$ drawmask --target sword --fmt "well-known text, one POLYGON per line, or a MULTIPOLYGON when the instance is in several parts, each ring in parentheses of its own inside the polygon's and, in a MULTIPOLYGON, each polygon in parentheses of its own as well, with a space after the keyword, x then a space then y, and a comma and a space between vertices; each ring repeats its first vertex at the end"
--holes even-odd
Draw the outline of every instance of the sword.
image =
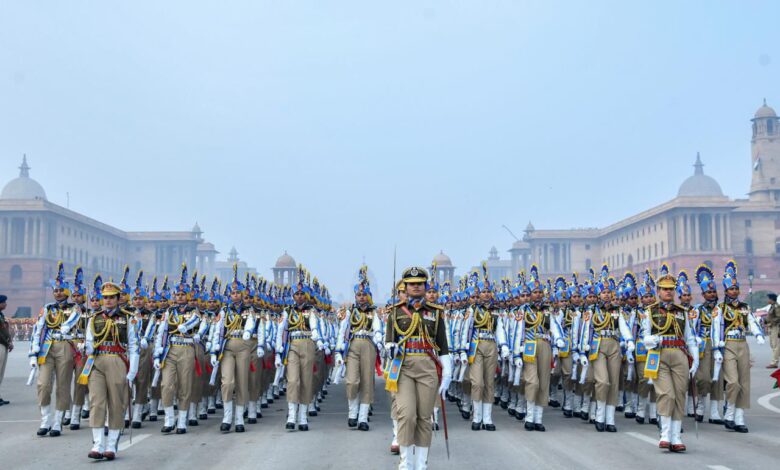
POLYGON ((441 411, 444 430, 445 440, 445 444, 447 455, 448 461, 450 458, 450 453, 448 439, 448 428, 447 423, 445 406, 445 402, 444 398, 440 394, 441 411))

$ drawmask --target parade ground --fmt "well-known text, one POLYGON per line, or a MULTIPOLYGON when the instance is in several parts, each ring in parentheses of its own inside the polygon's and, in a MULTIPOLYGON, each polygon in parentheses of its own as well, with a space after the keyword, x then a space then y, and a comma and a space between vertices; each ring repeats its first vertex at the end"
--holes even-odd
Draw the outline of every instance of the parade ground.
MULTIPOLYGON (((370 432, 363 432, 347 428, 344 385, 331 385, 318 417, 309 418, 310 432, 285 432, 286 405, 282 398, 263 410, 263 418, 242 434, 219 432, 220 410, 196 427, 189 427, 186 435, 160 434, 161 421, 143 422, 143 428, 134 430, 131 445, 127 429, 120 441, 120 451, 115 462, 91 461, 86 457, 91 447, 91 435, 84 420, 80 431, 64 430, 61 437, 39 437, 35 435, 39 422, 34 388, 25 385, 29 370, 27 357, 28 343, 19 342, 10 355, 2 392, 10 404, 0 407, 0 452, 3 469, 92 468, 100 466, 128 469, 270 468, 275 469, 391 469, 398 465, 398 457, 388 452, 392 435, 388 397, 379 378, 370 432)), ((700 424, 697 439, 693 419, 685 418, 683 439, 688 449, 685 454, 672 454, 657 448, 658 436, 654 425, 640 425, 617 414, 618 433, 597 433, 594 427, 577 418, 565 419, 559 409, 545 408, 545 432, 526 432, 521 423, 496 406, 494 413, 497 432, 470 431, 470 422, 462 419, 454 404, 447 403, 450 457, 447 461, 443 430, 435 432, 430 453, 429 468, 468 469, 490 468, 585 469, 652 469, 671 468, 724 470, 767 469, 775 467, 780 446, 780 390, 773 390, 768 368, 769 347, 759 346, 751 339, 751 350, 755 361, 751 376, 751 408, 745 413, 749 434, 738 434, 705 422, 700 424)))

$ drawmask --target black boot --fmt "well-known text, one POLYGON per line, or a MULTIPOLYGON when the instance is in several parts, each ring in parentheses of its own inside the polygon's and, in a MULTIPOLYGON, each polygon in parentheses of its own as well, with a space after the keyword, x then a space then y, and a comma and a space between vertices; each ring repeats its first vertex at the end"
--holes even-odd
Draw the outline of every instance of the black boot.
POLYGON ((471 430, 474 431, 478 431, 482 429, 481 423, 473 422, 471 424, 471 430))
POLYGON ((369 426, 368 423, 362 422, 358 424, 358 430, 363 431, 367 431, 369 430, 369 426))
POLYGON ((240 433, 241 433, 245 432, 245 428, 244 425, 236 425, 235 428, 235 432, 240 433))
POLYGON ((604 423, 601 423, 596 421, 595 424, 595 429, 599 432, 604 432, 605 428, 605 427, 604 423))
POLYGON ((220 431, 224 433, 229 432, 231 427, 231 424, 227 423, 221 423, 220 427, 220 431))
POLYGON ((358 424, 357 419, 348 419, 348 427, 353 428, 357 427, 358 424))

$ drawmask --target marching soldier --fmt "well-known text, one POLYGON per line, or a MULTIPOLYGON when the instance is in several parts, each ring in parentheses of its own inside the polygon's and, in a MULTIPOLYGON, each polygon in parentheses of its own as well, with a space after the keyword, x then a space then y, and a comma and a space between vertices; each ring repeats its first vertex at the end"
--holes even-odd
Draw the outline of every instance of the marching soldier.
POLYGON ((395 394, 395 404, 398 423, 398 440, 400 447, 400 469, 412 469, 423 470, 427 468, 427 458, 432 436, 431 416, 437 395, 444 396, 451 380, 452 366, 446 335, 446 329, 441 319, 442 307, 424 302, 425 284, 429 277, 424 268, 413 267, 405 270, 402 275, 408 297, 408 301, 395 303, 390 309, 385 339, 385 348, 392 359, 387 378, 386 388, 395 394), (413 452, 417 463, 411 462, 413 452))
POLYGON ((302 266, 298 266, 298 280, 291 290, 294 303, 282 315, 282 320, 278 331, 275 364, 276 369, 286 366, 288 414, 285 429, 294 430, 297 422, 299 431, 308 431, 307 405, 313 400, 313 368, 316 350, 324 349, 324 344, 318 334, 318 318, 315 310, 311 305, 311 290, 302 266))
POLYGON ((701 264, 696 271, 696 281, 701 289, 704 302, 695 306, 691 311, 691 323, 699 348, 700 363, 695 378, 698 399, 695 411, 695 420, 703 422, 707 395, 710 399, 710 415, 708 423, 722 425, 723 421, 720 416, 724 385, 722 374, 718 374, 717 381, 712 382, 715 363, 713 354, 712 329, 713 312, 717 306, 718 297, 714 275, 709 267, 701 264))
POLYGON ((91 406, 90 425, 93 437, 93 445, 88 458, 113 460, 118 450, 118 443, 129 398, 129 386, 135 378, 139 363, 137 327, 136 317, 126 315, 117 307, 121 288, 112 282, 103 283, 101 290, 104 306, 89 319, 86 337, 86 351, 89 356, 79 379, 80 383, 88 382, 91 406), (109 423, 107 440, 103 431, 105 422, 109 423))
MULTIPOLYGON (((134 384, 135 392, 131 426, 136 429, 140 428, 144 416, 143 409, 149 402, 149 394, 152 376, 152 350, 149 346, 148 341, 139 341, 139 365, 134 384)), ((132 313, 136 321, 136 329, 140 334, 146 331, 150 322, 154 322, 154 313, 147 308, 148 293, 143 285, 143 273, 141 269, 137 276, 135 286, 132 292, 132 313)))
POLYGON ((180 281, 175 287, 175 305, 167 309, 163 317, 155 339, 154 360, 155 375, 162 375, 162 399, 165 417, 165 423, 160 432, 169 433, 176 429, 176 434, 186 433, 188 423, 187 418, 191 395, 191 387, 195 364, 194 340, 193 336, 200 321, 198 309, 188 306, 187 297, 190 290, 187 278, 187 267, 183 265, 180 281), (178 408, 178 424, 174 415, 174 398, 177 398, 178 408))
POLYGON ((374 306, 367 273, 367 266, 362 266, 359 272, 359 283, 354 287, 355 295, 355 304, 347 311, 344 319, 340 322, 335 357, 337 371, 346 363, 346 392, 348 403, 348 426, 352 428, 356 427, 362 431, 369 431, 368 417, 374 394, 374 376, 379 345, 383 343, 381 328, 381 321, 374 306))
POLYGON ((468 347, 469 381, 471 385, 471 397, 473 405, 473 411, 471 428, 474 432, 482 429, 495 432, 496 428, 492 420, 492 411, 495 385, 494 377, 500 355, 502 360, 510 358, 511 352, 507 343, 506 334, 499 310, 495 307, 492 289, 487 273, 487 266, 483 263, 483 281, 478 281, 478 273, 472 273, 472 287, 478 297, 478 301, 474 306, 464 326, 467 331, 468 347))
POLYGON ((543 422, 543 407, 549 402, 549 387, 553 354, 551 342, 559 349, 565 346, 564 340, 561 336, 561 328, 551 307, 543 300, 543 288, 538 276, 538 268, 535 264, 529 270, 529 280, 527 285, 531 293, 530 302, 526 305, 522 314, 522 321, 516 334, 515 345, 513 349, 513 356, 516 368, 523 368, 523 378, 525 382, 525 395, 527 403, 527 412, 524 426, 527 431, 546 431, 543 422))
POLYGON ((80 308, 67 300, 70 296, 70 285, 65 279, 64 264, 59 261, 56 279, 52 283, 53 294, 55 302, 47 304, 41 309, 30 344, 30 366, 38 369, 37 395, 41 414, 41 423, 37 433, 38 437, 48 435, 55 437, 61 434, 64 414, 71 407, 71 387, 74 369, 74 347, 71 341, 71 330, 77 325, 81 315, 80 308), (56 406, 53 423, 51 417, 51 394, 55 375, 57 384, 56 395, 56 406))
POLYGON ((764 335, 749 305, 739 300, 740 288, 737 278, 737 263, 731 260, 726 265, 723 281, 725 292, 724 301, 718 304, 713 314, 712 336, 713 346, 719 348, 713 352, 716 364, 721 364, 725 382, 727 407, 724 419, 726 428, 741 433, 749 432, 744 420, 744 410, 750 408, 750 352, 746 340, 748 334, 754 334, 759 345, 765 344, 764 335))
POLYGON ((224 412, 220 432, 229 432, 235 418, 235 432, 244 432, 244 411, 249 399, 250 358, 255 354, 255 344, 252 340, 252 333, 255 328, 255 317, 252 306, 244 303, 244 293, 246 286, 239 281, 237 275, 237 263, 233 265, 234 276, 228 287, 230 302, 219 313, 212 340, 211 365, 215 368, 219 367, 221 376, 221 390, 224 412), (235 414, 233 408, 234 404, 235 395, 235 414))
POLYGON ((69 424, 70 430, 80 430, 81 413, 84 406, 86 397, 88 393, 88 387, 78 383, 78 378, 83 370, 85 359, 84 351, 86 326, 89 318, 88 309, 86 305, 86 289, 84 285, 83 271, 80 266, 76 268, 72 296, 73 303, 81 312, 79 320, 76 325, 71 331, 75 349, 74 358, 75 368, 73 394, 73 404, 69 416, 66 412, 66 417, 62 425, 69 424))
POLYGON ((676 278, 668 273, 659 277, 657 285, 658 289, 659 301, 647 307, 643 324, 643 341, 648 350, 648 356, 644 371, 645 377, 652 379, 657 398, 657 411, 660 418, 661 428, 659 448, 668 449, 672 452, 683 452, 687 449, 681 440, 682 419, 685 414, 686 394, 690 377, 694 377, 699 363, 698 346, 691 328, 687 313, 682 306, 673 303, 676 285, 676 278))
POLYGON ((629 360, 633 363, 634 339, 621 312, 621 308, 611 300, 615 287, 614 279, 610 278, 608 268, 605 263, 601 270, 600 280, 596 284, 596 292, 601 300, 587 312, 583 321, 583 349, 588 354, 580 359, 585 366, 591 360, 595 383, 594 390, 596 405, 595 427, 598 432, 616 432, 614 417, 618 400, 618 390, 622 359, 620 344, 625 342, 629 360))
POLYGON ((564 398, 562 410, 564 417, 569 418, 573 417, 573 407, 582 397, 575 397, 575 389, 577 381, 573 373, 573 367, 580 357, 577 349, 579 344, 582 300, 576 274, 574 274, 571 286, 565 286, 565 280, 561 279, 563 283, 558 290, 562 298, 568 297, 568 302, 560 309, 558 321, 562 328, 562 336, 566 344, 559 352, 559 365, 561 370, 564 398))

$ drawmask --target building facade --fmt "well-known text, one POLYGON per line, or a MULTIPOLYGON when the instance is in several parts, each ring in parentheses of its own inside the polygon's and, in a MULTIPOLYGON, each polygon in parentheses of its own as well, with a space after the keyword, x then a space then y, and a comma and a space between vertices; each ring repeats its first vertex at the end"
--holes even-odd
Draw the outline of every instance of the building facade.
POLYGON ((718 274, 729 259, 734 258, 738 263, 741 279, 752 283, 756 289, 776 289, 780 283, 780 120, 774 110, 764 102, 752 119, 751 157, 750 167, 752 178, 748 199, 731 199, 724 195, 718 182, 705 174, 701 157, 697 154, 692 175, 683 181, 676 196, 669 201, 603 228, 537 229, 529 222, 522 239, 515 242, 509 252, 512 273, 527 268, 535 262, 543 276, 569 275, 573 272, 585 272, 592 266, 597 272, 604 261, 616 272, 633 271, 639 273, 648 268, 656 274, 661 262, 667 262, 675 273, 680 269, 694 270, 701 263, 708 263, 718 274))
POLYGON ((112 278, 117 282, 121 277, 125 264, 129 265, 133 282, 138 270, 144 268, 149 275, 169 276, 173 279, 178 275, 182 261, 203 274, 215 274, 217 249, 202 238, 203 233, 197 223, 188 231, 130 232, 113 227, 53 203, 47 199, 44 188, 30 176, 30 169, 25 156, 19 169, 19 176, 6 184, 0 193, 0 290, 9 298, 6 312, 10 317, 30 315, 51 299, 49 283, 54 277, 58 261, 62 260, 70 277, 77 267, 81 265, 90 284, 95 274, 101 273, 104 279, 112 278))

